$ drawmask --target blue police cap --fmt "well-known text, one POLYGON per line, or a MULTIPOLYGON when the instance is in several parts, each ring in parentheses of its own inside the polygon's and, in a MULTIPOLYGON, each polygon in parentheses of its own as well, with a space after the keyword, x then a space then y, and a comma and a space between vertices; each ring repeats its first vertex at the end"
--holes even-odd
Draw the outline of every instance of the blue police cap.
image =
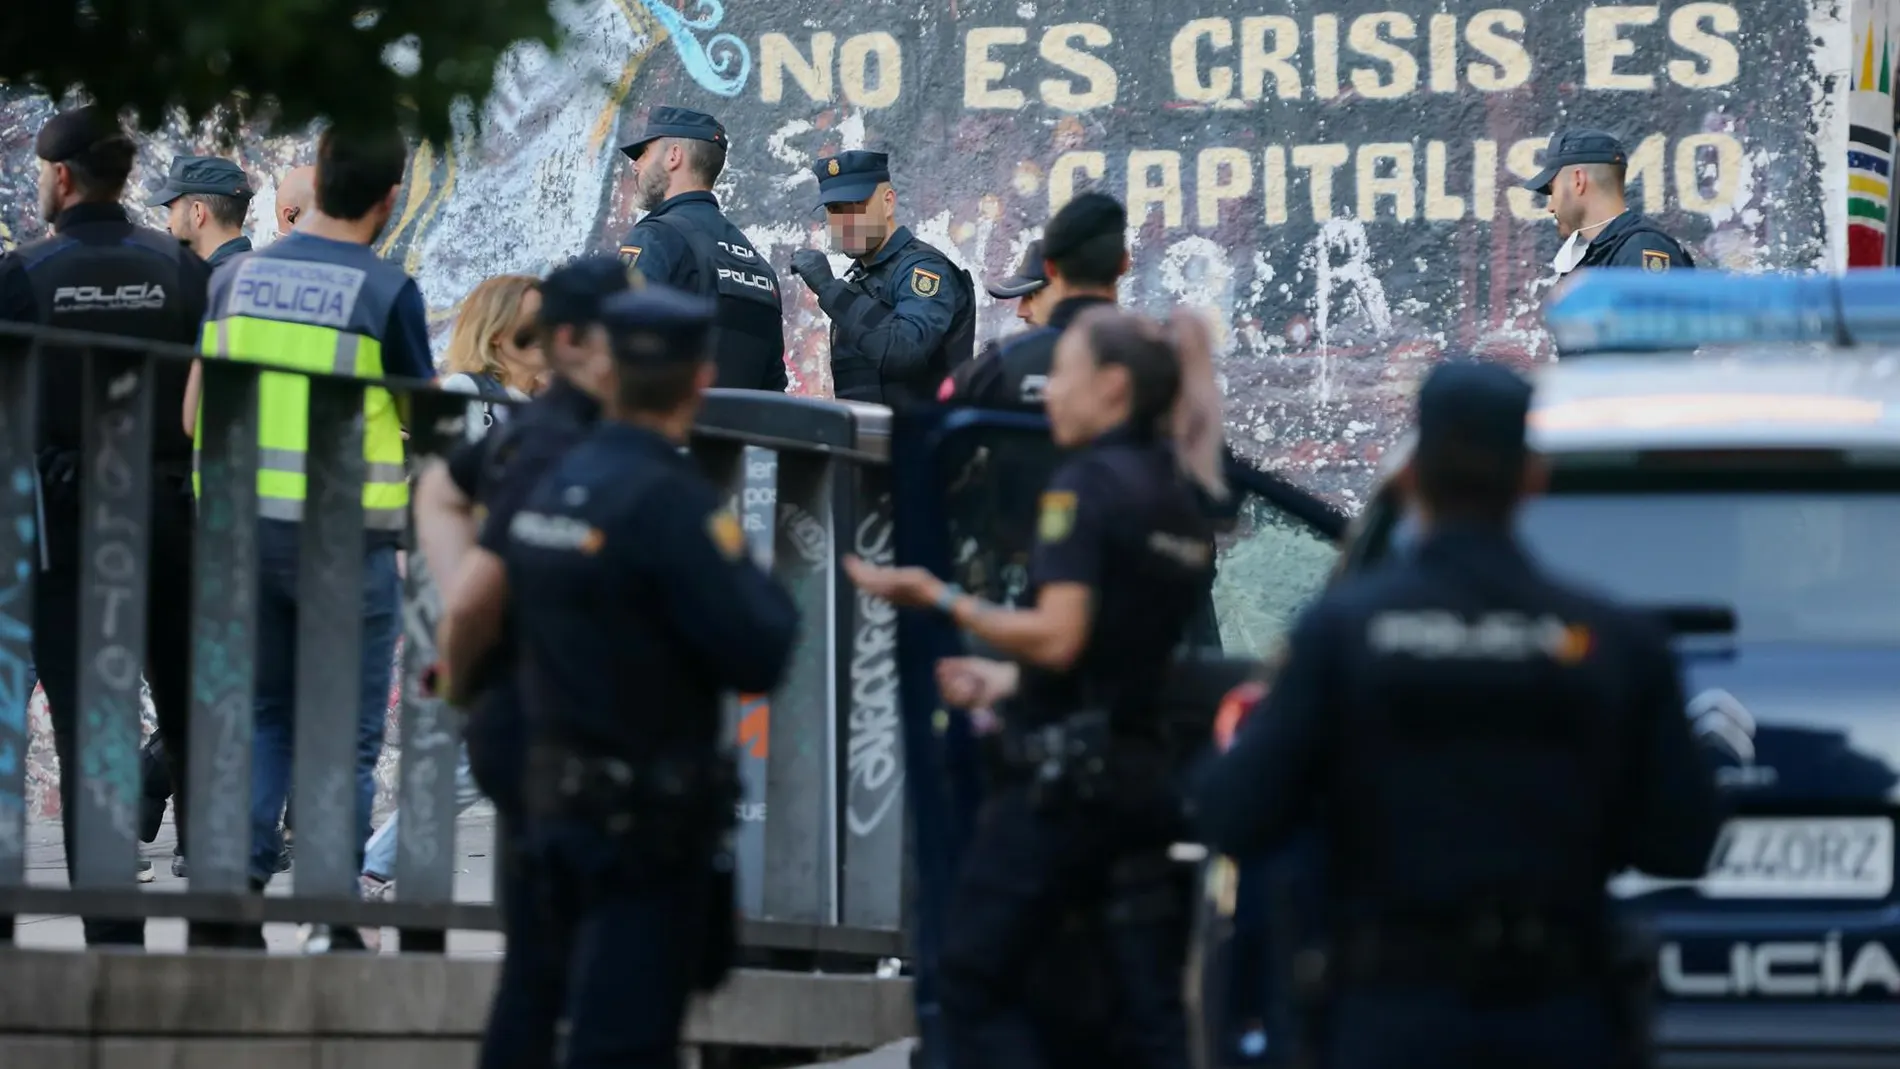
POLYGON ((637 159, 646 146, 655 140, 670 137, 706 141, 723 146, 727 144, 727 135, 722 125, 711 115, 687 109, 669 106, 655 106, 649 113, 644 131, 639 138, 620 150, 630 159, 637 159))
POLYGON ((1465 460, 1484 458, 1497 461, 1500 467, 1520 462, 1526 450, 1526 431, 1533 390, 1529 382, 1508 368, 1494 363, 1461 360, 1444 363, 1433 369, 1420 388, 1417 401, 1417 433, 1416 456, 1427 461, 1449 455, 1465 460))
POLYGON ((1030 243, 1014 274, 998 282, 986 286, 988 293, 994 298, 1001 300, 1018 298, 1039 291, 1048 285, 1045 263, 1044 241, 1038 239, 1030 243))
POLYGON ((602 304, 601 321, 610 334, 616 363, 642 367, 658 367, 701 362, 709 358, 707 344, 714 325, 717 303, 711 299, 663 285, 649 284, 641 289, 613 295, 602 304))
POLYGON ((628 290, 631 284, 626 266, 616 257, 594 256, 574 260, 550 272, 540 285, 541 304, 538 319, 542 327, 569 326, 587 326, 600 321, 603 302, 611 296, 628 290))
POLYGON ((870 198, 880 184, 890 182, 888 156, 884 153, 865 151, 844 151, 835 156, 819 159, 812 168, 818 179, 821 205, 862 202, 870 198))
POLYGON ((247 199, 253 194, 249 181, 240 167, 234 162, 223 158, 199 156, 178 156, 173 159, 165 184, 149 203, 155 207, 165 206, 187 194, 219 195, 247 199))
POLYGON ((1521 183, 1521 187, 1548 196, 1559 172, 1566 167, 1584 164, 1626 164, 1628 157, 1623 145, 1615 136, 1599 130, 1578 129, 1560 132, 1551 138, 1545 153, 1543 170, 1521 183))

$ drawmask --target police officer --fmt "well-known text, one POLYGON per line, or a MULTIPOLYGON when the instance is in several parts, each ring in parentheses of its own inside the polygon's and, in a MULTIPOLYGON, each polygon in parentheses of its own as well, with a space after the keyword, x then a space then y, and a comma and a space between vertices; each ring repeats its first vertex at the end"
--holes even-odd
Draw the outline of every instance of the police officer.
MULTIPOLYGON (((0 320, 179 344, 196 344, 204 312, 209 270, 200 258, 170 235, 133 225, 120 202, 137 150, 113 115, 94 106, 59 113, 42 128, 36 141, 41 215, 53 228, 52 236, 22 246, 0 260, 0 320)), ((43 565, 34 603, 33 654, 51 710, 57 751, 64 768, 79 768, 75 734, 78 678, 82 406, 85 351, 47 345, 39 358, 40 480, 44 507, 43 565)), ((187 364, 156 360, 143 387, 153 394, 152 483, 146 634, 147 674, 160 729, 170 742, 165 754, 172 782, 183 785, 188 741, 191 579, 193 516, 190 494, 191 444, 175 416, 183 406, 187 364)), ((143 945, 142 922, 85 920, 88 943, 143 945)), ((64 813, 75 813, 76 775, 61 778, 64 813)), ((69 873, 74 856, 71 819, 64 822, 69 873)))
POLYGON ((1335 588, 1300 616, 1265 704, 1240 729, 1233 748, 1205 771, 1193 801, 1207 844, 1241 858, 1277 849, 1306 827, 1318 829, 1328 859, 1327 944, 1303 974, 1328 979, 1313 1030, 1328 1068, 1505 1066, 1600 1067, 1617 1063, 1619 1041, 1648 1037, 1619 1034, 1605 880, 1627 867, 1685 880, 1701 876, 1718 828, 1717 795, 1688 728, 1678 672, 1664 637, 1651 623, 1546 575, 1511 535, 1516 507, 1542 476, 1524 436, 1532 388, 1500 366, 1458 362, 1435 369, 1419 391, 1417 447, 1403 475, 1425 535, 1416 550, 1335 588))
MULTIPOLYGON (((454 449, 445 460, 425 465, 418 481, 415 503, 416 538, 446 604, 469 556, 486 557, 485 567, 499 571, 509 525, 524 499, 556 462, 595 427, 611 373, 605 330, 599 324, 601 302, 629 287, 628 271, 617 259, 596 256, 557 268, 542 282, 538 327, 553 379, 546 391, 498 430, 454 449)), ((522 787, 529 730, 515 680, 514 612, 508 611, 479 691, 460 696, 470 715, 464 732, 476 785, 494 802, 502 822, 503 852, 501 907, 506 951, 482 1046, 481 1069, 508 1069, 545 1063, 561 1009, 558 988, 547 981, 552 969, 541 908, 526 860, 523 831, 526 818, 522 787)))
POLYGON ((1065 205, 1050 222, 1040 243, 1048 288, 1037 297, 1050 306, 1045 326, 987 343, 977 358, 952 373, 938 398, 949 403, 1004 410, 1041 411, 1057 340, 1078 315, 1089 308, 1113 304, 1118 298, 1118 282, 1131 266, 1126 246, 1127 216, 1121 203, 1106 193, 1084 192, 1065 205))
POLYGON ((711 300, 654 285, 610 299, 601 313, 612 339, 615 379, 600 425, 559 463, 509 522, 505 575, 458 584, 441 631, 443 668, 455 687, 493 634, 496 590, 525 592, 515 603, 522 651, 519 682, 532 731, 526 786, 539 889, 551 916, 553 950, 567 962, 567 1067, 674 1066, 689 993, 716 983, 730 963, 734 902, 727 840, 736 815, 737 770, 722 744, 721 692, 767 692, 777 683, 790 656, 798 618, 792 601, 747 556, 739 523, 680 447, 687 442, 703 389, 715 379, 709 344, 716 306, 711 300))
POLYGON ((806 283, 831 321, 830 344, 834 396, 840 399, 901 406, 930 400, 946 375, 969 360, 974 350, 975 308, 973 280, 940 251, 896 223, 897 198, 884 152, 850 151, 818 160, 814 168, 833 246, 855 261, 843 280, 836 278, 824 252, 804 248, 793 254, 790 269, 806 283))
POLYGON ((1031 328, 1047 324, 1051 304, 1045 297, 1049 281, 1044 264, 1044 242, 1040 239, 1031 241, 1014 273, 994 284, 987 285, 986 290, 992 298, 999 301, 1016 300, 1016 317, 1031 328))
POLYGON ((1549 141, 1543 170, 1523 183, 1522 187, 1545 196, 1563 244, 1552 264, 1560 277, 1583 267, 1631 267, 1661 274, 1675 267, 1694 268, 1694 261, 1682 246, 1648 218, 1629 209, 1624 196, 1628 157, 1621 143, 1611 134, 1596 130, 1578 129, 1559 133, 1549 141))
POLYGON ((724 168, 729 146, 724 127, 712 116, 682 108, 660 106, 652 109, 642 136, 620 150, 635 164, 637 206, 648 213, 632 228, 620 250, 623 259, 651 280, 718 299, 720 327, 714 345, 719 387, 784 391, 787 385, 781 296, 776 272, 739 229, 724 216, 711 189, 724 168))
MULTIPOLYGON (((434 376, 421 290, 399 265, 378 257, 372 246, 392 216, 410 150, 399 130, 355 131, 333 126, 317 142, 316 202, 291 235, 238 258, 215 274, 202 343, 205 359, 242 361, 297 371, 427 380, 434 376)), ((307 380, 297 375, 265 375, 258 378, 258 538, 260 575, 253 781, 251 884, 260 891, 278 868, 282 853, 279 829, 291 785, 300 548, 307 485, 304 476, 309 434, 307 380)), ((363 390, 362 455, 366 471, 360 497, 363 513, 363 645, 356 716, 355 842, 368 841, 377 762, 385 729, 391 661, 401 626, 401 589, 396 560, 408 521, 410 497, 399 403, 387 389, 373 385, 363 390)), ((334 932, 338 945, 360 948, 354 929, 334 932)), ((262 944, 261 926, 250 926, 241 936, 253 948, 262 944)))
MULTIPOLYGON (((1058 917, 1114 894, 1120 904, 1174 899, 1154 886, 1173 877, 1165 852, 1179 830, 1170 756, 1160 749, 1156 704, 1180 641, 1213 566, 1212 530, 1167 437, 1181 388, 1178 354, 1154 324, 1106 308, 1087 312, 1059 342, 1046 402, 1056 445, 1077 451, 1055 475, 1041 501, 1029 608, 1003 609, 966 595, 920 568, 878 568, 847 557, 846 570, 861 590, 902 607, 934 607, 1013 664, 982 667, 972 687, 947 677, 970 670, 967 662, 945 663, 945 692, 971 705, 1009 698, 1001 713, 1014 772, 990 794, 957 878, 941 959, 941 994, 950 1064, 957 1069, 1043 1065, 1044 1039, 1035 1034, 1024 977, 1058 917)), ((1180 1001, 1180 918, 1111 907, 1109 929, 1123 991, 1123 1012, 1141 1044, 1135 1064, 1173 1067, 1187 1064, 1185 1022, 1180 1001)))
POLYGON ((165 184, 150 204, 168 209, 168 231, 188 245, 214 270, 238 254, 251 251, 251 242, 241 232, 253 193, 249 181, 235 162, 217 157, 179 156, 173 159, 165 184))

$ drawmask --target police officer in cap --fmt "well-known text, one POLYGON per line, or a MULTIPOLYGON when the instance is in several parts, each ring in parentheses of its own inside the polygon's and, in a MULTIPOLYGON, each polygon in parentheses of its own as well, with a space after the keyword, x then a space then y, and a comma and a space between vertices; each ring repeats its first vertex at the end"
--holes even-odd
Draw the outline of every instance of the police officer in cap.
POLYGON ((496 431, 455 448, 445 462, 432 460, 420 473, 414 507, 418 545, 445 605, 462 581, 495 586, 503 623, 494 651, 458 700, 469 715, 465 733, 473 777, 502 819, 503 851, 501 906, 506 952, 481 1048, 481 1069, 503 1069, 544 1063, 561 1011, 559 993, 547 983, 550 968, 545 909, 541 907, 526 852, 523 784, 529 729, 517 686, 515 615, 502 595, 509 527, 522 502, 559 460, 594 428, 613 376, 606 332, 600 321, 603 301, 630 288, 629 269, 612 257, 593 257, 559 267, 542 282, 538 329, 553 379, 547 390, 496 431))
MULTIPOLYGON (((209 270, 202 259, 172 236, 133 224, 121 202, 137 150, 114 115, 95 106, 60 112, 43 127, 37 138, 40 210, 54 233, 0 258, 0 320, 195 346, 206 307, 209 270)), ((188 737, 193 510, 190 485, 192 442, 180 423, 189 364, 161 359, 148 365, 107 363, 115 383, 128 374, 152 395, 152 475, 146 634, 146 668, 172 783, 183 786, 188 737)), ((42 565, 34 600, 33 657, 48 699, 61 766, 80 768, 76 745, 81 506, 82 391, 88 352, 51 344, 39 350, 39 474, 43 498, 42 565)), ((86 919, 88 943, 143 945, 142 922, 86 919)), ((76 813, 78 775, 60 779, 65 813, 76 813)), ((69 874, 75 857, 70 818, 65 824, 69 874)), ((136 857, 128 850, 124 874, 132 882, 136 857)), ((180 804, 177 821, 182 834, 187 822, 180 804)))
POLYGON ((1434 369, 1419 392, 1417 446, 1401 477, 1424 530, 1419 547, 1337 587, 1301 614, 1264 705, 1241 726, 1232 749, 1207 768, 1193 799, 1204 842, 1230 856, 1259 856, 1313 826, 1329 859, 1325 944, 1303 955, 1302 974, 1325 985, 1306 994, 1320 1063, 1334 1069, 1613 1065, 1648 1038, 1622 1004, 1605 881, 1626 868, 1684 880, 1701 876, 1719 826, 1717 793, 1687 724, 1677 667, 1660 626, 1546 574, 1513 537, 1515 512, 1544 476, 1524 437, 1532 387, 1502 366, 1460 362, 1434 369))
POLYGON ((1041 411, 1057 340, 1078 315, 1090 308, 1116 302, 1118 282, 1131 266, 1126 244, 1127 216, 1121 203, 1106 193, 1084 192, 1065 205, 1050 222, 1040 243, 1048 289, 1038 298, 1050 306, 1046 325, 986 345, 976 359, 953 373, 938 399, 952 403, 1004 410, 1041 411))
POLYGON ((897 193, 893 191, 886 153, 850 151, 818 160, 814 166, 834 248, 855 260, 844 280, 837 279, 824 252, 805 248, 793 254, 790 269, 810 287, 832 324, 830 339, 834 395, 840 399, 900 406, 933 399, 944 376, 969 360, 974 350, 975 296, 973 280, 940 251, 896 223, 897 193))
POLYGON ((222 158, 198 156, 174 157, 165 185, 150 202, 151 206, 168 208, 168 228, 171 234, 188 245, 214 269, 239 254, 252 250, 252 244, 241 231, 254 190, 238 164, 222 158))
POLYGON ((1044 298, 1049 282, 1044 265, 1043 241, 1038 239, 1030 243, 1014 273, 999 282, 985 286, 989 295, 998 301, 1013 300, 1017 302, 1016 317, 1028 326, 1037 327, 1047 323, 1051 303, 1044 298))
MULTIPOLYGON (((709 344, 717 306, 709 299, 654 285, 609 299, 602 308, 616 369, 600 423, 536 488, 508 524, 505 589, 524 593, 512 602, 521 649, 518 683, 532 730, 525 784, 537 884, 555 930, 548 937, 567 981, 567 1066, 674 1066, 689 993, 716 984, 730 964, 735 910, 728 840, 736 816, 737 773, 722 732, 721 693, 763 693, 777 684, 791 654, 798 617, 789 596, 746 556, 744 535, 716 489, 683 453, 704 390, 715 379, 709 344)), ((500 615, 491 593, 465 585, 452 594, 441 634, 443 667, 452 691, 460 688, 495 636, 500 615)))
POLYGON ((741 231, 724 216, 711 189, 722 172, 729 148, 725 128, 712 116, 680 107, 653 107, 641 138, 623 147, 636 172, 636 205, 648 213, 632 228, 620 250, 623 259, 650 280, 718 299, 719 330, 714 343, 718 387, 784 391, 788 383, 784 359, 783 311, 777 274, 741 231))
POLYGON ((1696 265, 1684 248, 1652 221, 1628 208, 1624 194, 1629 157, 1616 137, 1602 131, 1578 129, 1559 133, 1549 141, 1543 170, 1523 183, 1524 188, 1548 197, 1548 209, 1555 220, 1562 246, 1552 264, 1560 277, 1583 267, 1633 267, 1660 274, 1673 267, 1692 268, 1696 265))
POLYGON ((1172 437, 1184 394, 1177 344, 1156 324, 1105 307, 1080 317, 1059 342, 1047 399, 1052 435, 1071 454, 1042 495, 1027 607, 1011 609, 988 604, 918 568, 884 568, 846 557, 846 570, 859 589, 901 607, 934 608, 1009 662, 949 659, 938 666, 946 701, 972 709, 1000 701, 1008 771, 990 794, 956 880, 941 958, 941 997, 952 1069, 1042 1066, 1053 1037, 1038 1034, 1032 1010, 1040 1000, 1024 979, 1063 914, 1116 901, 1107 926, 1125 1015, 1140 1046, 1135 1064, 1160 1069, 1187 1065, 1185 1022, 1179 994, 1181 919, 1166 850, 1182 830, 1156 709, 1175 652, 1212 570, 1213 534, 1172 437))

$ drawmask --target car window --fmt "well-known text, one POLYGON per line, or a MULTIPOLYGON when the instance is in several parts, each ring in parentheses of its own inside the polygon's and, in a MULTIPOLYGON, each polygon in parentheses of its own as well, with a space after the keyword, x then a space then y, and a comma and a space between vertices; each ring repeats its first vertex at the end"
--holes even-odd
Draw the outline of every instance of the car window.
POLYGON ((1213 598, 1224 652, 1238 656, 1260 655, 1276 644, 1300 609, 1323 588, 1338 557, 1337 546, 1306 523, 1255 497, 1243 504, 1238 527, 1222 540, 1213 598))
POLYGON ((1519 536, 1540 563, 1557 575, 1624 602, 1653 605, 1723 605, 1735 610, 1739 641, 1900 646, 1900 557, 1893 534, 1900 529, 1900 493, 1850 490, 1697 492, 1685 489, 1654 489, 1641 492, 1558 492, 1527 504, 1519 523, 1519 536))
POLYGON ((1723 604, 1735 609, 1738 639, 1749 641, 1900 645, 1900 553, 1896 552, 1895 533, 1900 531, 1900 493, 1768 493, 1554 494, 1527 507, 1519 526, 1528 545, 1549 569, 1624 600, 1658 604, 1723 604))

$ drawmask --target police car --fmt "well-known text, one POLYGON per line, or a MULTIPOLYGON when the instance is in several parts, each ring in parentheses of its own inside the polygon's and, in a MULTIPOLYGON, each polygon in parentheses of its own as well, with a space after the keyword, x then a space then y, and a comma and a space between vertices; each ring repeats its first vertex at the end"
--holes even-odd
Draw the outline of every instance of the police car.
MULTIPOLYGON (((1550 493, 1525 509, 1519 534, 1547 568, 1631 603, 1702 614, 1705 624, 1678 636, 1690 717, 1711 758, 1731 813, 1702 881, 1675 884, 1625 873, 1609 889, 1656 936, 1657 1036, 1661 1065, 1845 1067, 1900 1064, 1900 896, 1895 887, 1895 819, 1900 816, 1900 277, 1888 272, 1831 277, 1580 274, 1554 298, 1546 319, 1564 358, 1539 376, 1532 435, 1553 466, 1550 493)), ((1197 967, 1203 1065, 1276 1062, 1271 967, 1251 942, 1270 938, 1258 915, 1272 913, 1230 860, 1209 862, 1197 967)), ((1284 575, 1254 616, 1284 621, 1295 608, 1289 598, 1402 551, 1408 528, 1396 490, 1383 480, 1334 555, 1313 552, 1320 539, 1290 521, 1256 525, 1256 536, 1285 543, 1236 549, 1303 568, 1303 583, 1284 575)), ((1223 617, 1262 595, 1222 583, 1223 617)))

